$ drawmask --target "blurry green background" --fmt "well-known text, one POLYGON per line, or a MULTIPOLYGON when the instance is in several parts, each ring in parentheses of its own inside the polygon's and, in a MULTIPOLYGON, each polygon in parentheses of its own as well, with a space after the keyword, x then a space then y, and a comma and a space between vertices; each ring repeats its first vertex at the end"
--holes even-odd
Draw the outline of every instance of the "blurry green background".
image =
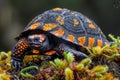
POLYGON ((78 11, 82 13, 96 22, 101 28, 105 34, 106 35, 110 34, 109 33, 113 34, 117 36, 118 34, 120 37, 120 2, 119 2, 120 0, 0 0, 0 51, 4 50, 7 51, 7 50, 11 50, 13 46, 16 42, 14 39, 24 28, 28 23, 30 21, 37 15, 40 14, 45 11, 49 9, 51 9, 57 7, 67 8, 73 10, 78 11))

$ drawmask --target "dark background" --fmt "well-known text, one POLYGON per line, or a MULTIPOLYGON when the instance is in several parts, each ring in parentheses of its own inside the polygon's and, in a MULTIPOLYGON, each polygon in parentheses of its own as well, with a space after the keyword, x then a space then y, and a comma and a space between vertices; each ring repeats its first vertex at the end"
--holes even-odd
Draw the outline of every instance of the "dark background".
POLYGON ((107 37, 108 34, 113 34, 116 36, 120 36, 120 0, 0 0, 0 51, 6 50, 5 51, 11 50, 11 49, 16 42, 14 39, 24 28, 28 23, 30 21, 37 15, 40 14, 45 11, 49 9, 55 8, 56 7, 67 8, 73 10, 78 11, 82 13, 96 22, 101 28, 107 37))

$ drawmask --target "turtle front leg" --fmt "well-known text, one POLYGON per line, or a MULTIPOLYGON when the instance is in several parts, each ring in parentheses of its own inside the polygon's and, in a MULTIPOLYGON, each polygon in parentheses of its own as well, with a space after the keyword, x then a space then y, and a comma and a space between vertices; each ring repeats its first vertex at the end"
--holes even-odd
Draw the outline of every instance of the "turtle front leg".
POLYGON ((83 59, 88 57, 89 56, 84 53, 71 48, 67 45, 65 44, 60 44, 59 46, 59 50, 63 52, 65 51, 66 52, 70 52, 74 54, 76 62, 77 61, 81 61, 83 59))
POLYGON ((22 66, 22 62, 25 55, 25 53, 29 46, 29 44, 26 38, 23 38, 19 40, 17 44, 13 47, 12 51, 11 60, 11 64, 17 69, 21 68, 22 66))

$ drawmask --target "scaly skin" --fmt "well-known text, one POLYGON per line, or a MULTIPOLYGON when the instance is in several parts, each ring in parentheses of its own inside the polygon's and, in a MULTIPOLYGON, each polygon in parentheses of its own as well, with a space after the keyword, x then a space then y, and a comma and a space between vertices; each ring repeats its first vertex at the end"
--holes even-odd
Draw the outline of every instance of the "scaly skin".
POLYGON ((11 62, 15 68, 19 68, 22 67, 21 61, 22 62, 25 55, 25 51, 28 49, 29 45, 29 44, 26 38, 23 38, 19 40, 17 44, 13 47, 12 52, 11 58, 11 62))

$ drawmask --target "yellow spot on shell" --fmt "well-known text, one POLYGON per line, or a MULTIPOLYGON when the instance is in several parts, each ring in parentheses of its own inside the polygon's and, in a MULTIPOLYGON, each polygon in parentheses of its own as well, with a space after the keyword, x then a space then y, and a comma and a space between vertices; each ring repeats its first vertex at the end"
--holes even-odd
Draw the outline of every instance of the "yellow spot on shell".
POLYGON ((89 26, 89 28, 94 29, 95 29, 95 28, 94 24, 90 23, 89 26))
POLYGON ((52 10, 57 11, 62 10, 62 8, 55 8, 52 10))
POLYGON ((52 30, 52 29, 57 27, 57 25, 55 24, 47 23, 49 24, 45 24, 43 27, 44 32, 45 31, 52 30))
POLYGON ((102 40, 98 40, 97 42, 98 44, 97 45, 101 47, 102 47, 102 40))
POLYGON ((29 28, 30 30, 34 30, 41 25, 39 24, 41 23, 36 23, 32 24, 29 28))
POLYGON ((84 37, 78 37, 79 44, 83 46, 84 46, 85 42, 86 42, 86 38, 84 37))
POLYGON ((95 40, 95 39, 90 37, 89 39, 88 37, 88 47, 91 48, 93 47, 95 40))
POLYGON ((77 19, 73 19, 74 23, 74 26, 77 26, 79 23, 77 19))
POLYGON ((68 41, 73 42, 74 42, 74 38, 75 39, 73 35, 68 35, 67 38, 68 41))
POLYGON ((51 32, 55 35, 60 37, 64 35, 64 30, 61 28, 59 28, 59 29, 53 32, 51 32))
POLYGON ((58 16, 57 20, 56 18, 56 22, 57 22, 61 25, 65 24, 64 23, 64 21, 62 21, 62 16, 58 16))

